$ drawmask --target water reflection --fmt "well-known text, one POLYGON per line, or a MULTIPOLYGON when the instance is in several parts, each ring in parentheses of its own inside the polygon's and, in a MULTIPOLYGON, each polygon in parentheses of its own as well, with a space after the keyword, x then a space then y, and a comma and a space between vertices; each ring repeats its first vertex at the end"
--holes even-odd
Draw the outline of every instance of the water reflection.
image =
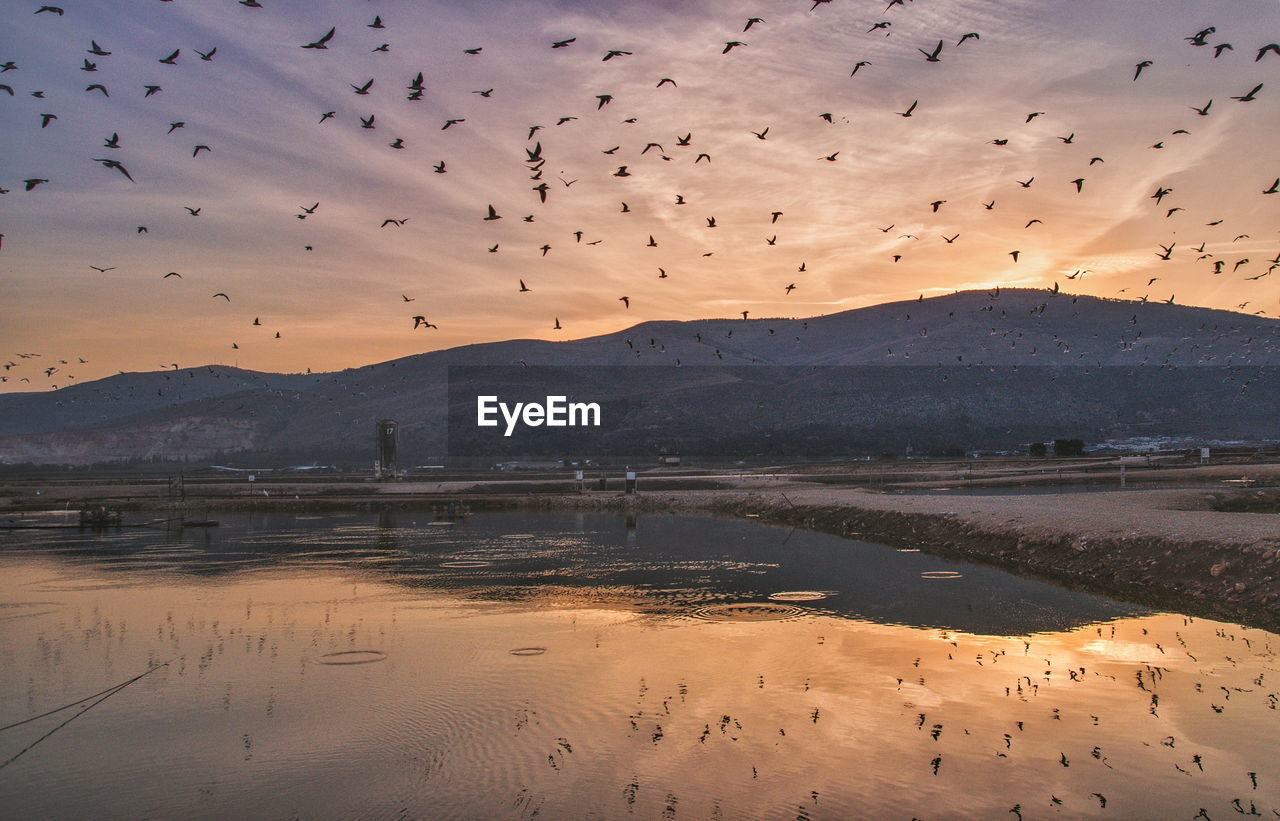
POLYGON ((484 515, 444 528, 401 514, 381 522, 373 516, 224 518, 224 528, 196 533, 20 534, 0 541, 0 727, 55 709, 152 670, 29 749, 74 709, 1 731, 0 818, 411 818, 456 819, 607 818, 1194 818, 1279 813, 1277 635, 1220 623, 1154 613, 930 557, 742 522, 649 516, 634 522, 598 515, 484 515), (922 572, 959 572, 964 578, 930 581, 922 572))
POLYGON ((688 614, 707 604, 755 601, 810 592, 807 610, 880 622, 950 628, 985 634, 1019 635, 1147 612, 1139 608, 978 566, 822 534, 741 521, 682 516, 625 517, 606 514, 490 513, 453 521, 437 521, 423 513, 388 511, 375 514, 334 516, 226 515, 218 528, 156 530, 141 529, 90 535, 73 531, 30 531, 10 540, 70 560, 91 575, 81 584, 115 584, 97 575, 146 571, 214 576, 294 566, 347 568, 376 573, 390 584, 460 590, 477 597, 506 600, 564 597, 566 589, 589 590, 611 604, 656 614, 688 614))

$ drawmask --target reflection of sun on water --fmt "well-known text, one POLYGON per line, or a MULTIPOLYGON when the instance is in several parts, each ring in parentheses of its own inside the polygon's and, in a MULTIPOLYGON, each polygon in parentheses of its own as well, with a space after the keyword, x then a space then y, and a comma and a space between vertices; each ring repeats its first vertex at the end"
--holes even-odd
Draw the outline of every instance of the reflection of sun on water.
MULTIPOLYGON (((676 818, 1006 817, 1016 804, 1028 820, 1047 810, 1076 818, 1107 812, 1117 818, 1190 818, 1203 805, 1212 817, 1233 817, 1232 798, 1265 813, 1280 808, 1280 791, 1270 775, 1278 704, 1270 680, 1280 639, 1265 632, 1164 614, 1013 636, 878 623, 815 611, 793 596, 832 593, 822 607, 849 599, 848 591, 795 589, 729 602, 709 590, 669 598, 626 584, 563 583, 502 588, 450 588, 436 556, 424 558, 421 577, 401 577, 325 560, 320 554, 220 575, 126 573, 51 555, 0 555, 0 600, 36 603, 52 612, 6 623, 6 663, 0 666, 0 725, 42 712, 147 669, 154 659, 178 659, 61 730, 6 770, 10 800, 26 818, 95 814, 123 817, 144 803, 161 816, 286 816, 394 815, 404 806, 436 808, 438 817, 623 817, 658 818, 677 805, 676 818), (138 776, 164 768, 164 781, 138 776)), ((0 758, 6 758, 50 728, 33 723, 31 737, 0 735, 0 758)), ((847 581, 826 573, 802 578, 815 587, 847 581)), ((969 568, 955 591, 982 578, 969 568)), ((919 579, 915 591, 944 587, 919 579)))

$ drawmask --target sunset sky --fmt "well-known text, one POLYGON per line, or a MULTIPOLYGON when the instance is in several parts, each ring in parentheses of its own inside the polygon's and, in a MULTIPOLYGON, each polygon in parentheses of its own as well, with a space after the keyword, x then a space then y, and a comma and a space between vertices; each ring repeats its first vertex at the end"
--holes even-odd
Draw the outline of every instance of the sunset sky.
POLYGON ((0 165, 0 343, 5 391, 49 389, 127 371, 219 363, 267 371, 333 370, 469 343, 514 338, 570 339, 618 330, 643 320, 817 315, 900 299, 995 285, 1033 287, 1280 315, 1280 193, 1264 195, 1280 174, 1280 52, 1258 50, 1280 39, 1280 9, 1274 1, 996 0, 834 0, 814 6, 813 0, 454 2, 395 0, 262 0, 258 9, 230 0, 59 0, 62 16, 24 0, 7 11, 0 72, 0 165), (416 74, 424 76, 421 100, 405 99, 416 74), (118 160, 136 182, 94 160, 118 160), (335 28, 326 49, 301 49, 335 28), (540 180, 528 157, 541 144, 540 180), (412 328, 418 313, 439 328, 412 328))

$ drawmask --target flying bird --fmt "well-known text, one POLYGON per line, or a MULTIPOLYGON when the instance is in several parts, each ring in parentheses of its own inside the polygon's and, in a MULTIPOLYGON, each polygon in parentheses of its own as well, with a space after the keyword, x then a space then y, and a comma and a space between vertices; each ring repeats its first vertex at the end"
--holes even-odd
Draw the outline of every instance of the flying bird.
POLYGON ((322 37, 315 41, 301 46, 305 49, 327 49, 327 44, 333 37, 337 27, 331 27, 322 37))
POLYGON ((1255 100, 1257 94, 1263 87, 1264 83, 1260 83, 1244 95, 1240 96, 1237 96, 1230 98, 1238 101, 1242 101, 1246 102, 1255 100))
POLYGON ((132 177, 128 170, 117 160, 104 158, 95 158, 93 161, 101 163, 106 168, 118 170, 128 179, 132 182, 136 182, 132 177))
POLYGON ((1273 52, 1280 56, 1280 44, 1276 43, 1272 43, 1264 46, 1259 49, 1255 58, 1255 62, 1260 61, 1265 54, 1269 52, 1273 52))
POLYGON ((1144 69, 1153 65, 1153 60, 1145 60, 1136 64, 1133 80, 1136 81, 1144 69))
POLYGON ((911 117, 914 111, 918 104, 918 99, 909 106, 905 112, 897 112, 900 116, 904 117, 911 117))
POLYGON ((567 39, 553 42, 551 48, 556 49, 568 47, 571 44, 576 41, 576 37, 572 37, 567 39))
POLYGON ((943 47, 943 41, 939 40, 936 47, 932 52, 928 52, 923 49, 916 49, 925 55, 927 62, 940 62, 939 54, 943 47))

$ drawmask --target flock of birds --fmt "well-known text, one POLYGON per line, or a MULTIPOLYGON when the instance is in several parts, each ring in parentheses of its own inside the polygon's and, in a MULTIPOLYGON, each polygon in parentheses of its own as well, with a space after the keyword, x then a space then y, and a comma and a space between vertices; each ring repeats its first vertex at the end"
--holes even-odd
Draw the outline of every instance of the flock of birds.
MULTIPOLYGON (((1169 221, 1171 238, 1152 253, 1152 262, 1189 261, 1211 278, 1242 274, 1239 309, 1266 317, 1263 294, 1242 288, 1271 276, 1280 266, 1280 251, 1268 259, 1230 253, 1232 245, 1251 238, 1248 233, 1233 233, 1222 217, 1200 221, 1194 228, 1207 234, 1192 243, 1185 239, 1192 228, 1184 223, 1194 215, 1212 216, 1202 204, 1178 198, 1177 186, 1158 184, 1150 194, 1152 216, 1169 221)), ((572 195, 579 179, 551 171, 552 151, 543 147, 542 134, 572 126, 581 116, 568 114, 527 126, 519 152, 528 175, 528 203, 476 203, 476 220, 491 227, 503 222, 538 223, 540 206, 572 195)), ((686 163, 693 170, 728 161, 691 130, 669 137, 645 133, 638 117, 627 117, 620 122, 644 135, 600 150, 617 164, 611 175, 622 179, 646 173, 644 162, 686 163)), ((998 196, 986 201, 964 204, 941 197, 918 205, 922 213, 941 222, 956 213, 956 223, 940 222, 934 236, 899 228, 899 223, 919 223, 919 214, 886 214, 884 221, 865 230, 882 232, 894 244, 889 259, 895 266, 926 245, 962 246, 968 230, 960 230, 961 210, 985 212, 1020 207, 998 196)), ((392 51, 395 21, 373 13, 359 33, 336 25, 318 26, 310 36, 299 36, 294 44, 312 60, 324 60, 330 50, 357 40, 359 49, 383 54, 392 51)), ((141 94, 143 100, 163 93, 160 77, 137 90, 109 80, 113 46, 93 38, 77 59, 85 76, 84 94, 110 100, 141 94)), ((149 177, 145 158, 124 159, 131 136, 117 129, 103 135, 101 147, 87 158, 128 185, 145 185, 149 177)), ((1054 180, 1034 173, 1008 181, 1011 192, 1052 185, 1066 196, 1087 197, 1092 175, 1112 173, 1103 152, 1079 157, 1076 175, 1054 180)), ((906 45, 930 71, 984 45, 982 32, 970 31, 940 37, 924 46, 906 45)), ((390 85, 399 89, 409 103, 422 101, 429 90, 422 71, 408 78, 363 77, 332 93, 350 95, 361 102, 390 85)), ((1264 81, 1186 105, 1188 123, 1217 114, 1224 105, 1246 106, 1266 97, 1264 81)), ((511 275, 504 261, 512 233, 494 229, 493 241, 483 251, 496 256, 492 266, 513 280, 510 290, 520 298, 543 289, 544 277, 536 274, 511 275)), ((623 240, 597 235, 587 225, 563 239, 544 237, 531 243, 520 238, 521 250, 537 251, 537 258, 555 257, 565 245, 586 247, 623 240)), ((312 128, 384 129, 378 114, 343 111, 351 106, 335 105, 316 112, 312 128)), ((215 64, 226 58, 213 46, 168 48, 153 58, 159 73, 192 59, 215 64)), ((14 61, 0 62, 0 95, 26 94, 44 101, 46 96, 14 61)), ((1230 42, 1219 42, 1216 26, 1206 26, 1183 37, 1188 52, 1202 50, 1226 61, 1237 50, 1230 42)), ((769 247, 785 244, 788 224, 784 211, 762 204, 759 214, 760 242, 769 247)), ((412 306, 405 314, 406 330, 438 331, 440 308, 412 306)), ((807 287, 803 275, 812 270, 804 259, 797 259, 794 273, 776 281, 777 292, 784 299, 807 287)), ((369 221, 381 231, 411 230, 422 220, 418 213, 379 216, 369 221)), ((662 225, 637 226, 636 257, 664 244, 662 225)), ((33 196, 59 185, 55 169, 20 180, 21 189, 33 196)), ((1260 70, 1280 62, 1280 43, 1261 43, 1248 49, 1260 70)), ((214 285, 208 298, 239 306, 254 303, 256 295, 214 285)), ((41 131, 60 127, 59 100, 51 97, 33 128, 41 131)), ((220 146, 210 137, 200 136, 190 141, 192 162, 220 153, 220 146)), ((920 116, 934 102, 923 96, 892 108, 903 119, 920 116)), ((748 133, 763 144, 784 140, 777 123, 763 123, 748 133)), ((750 53, 749 42, 734 38, 723 41, 720 52, 727 61, 750 53)), ((325 199, 316 199, 291 215, 299 221, 320 219, 325 212, 325 199)), ((767 17, 752 17, 731 28, 744 38, 770 26, 767 17)), ((1151 59, 1136 60, 1129 83, 1145 83, 1157 63, 1151 59)), ((1007 131, 985 140, 993 154, 1008 150, 1019 140, 1007 131)), ((1144 288, 1122 287, 1115 297, 1147 301, 1151 293, 1136 294, 1167 277, 1150 276, 1144 288)), ((853 60, 848 76, 861 82, 877 69, 871 59, 853 60)), ((1046 224, 1040 216, 1025 212, 1017 217, 1029 239, 1046 224)), ((622 62, 635 56, 633 49, 609 48, 599 55, 598 63, 622 62)), ((391 133, 384 138, 388 151, 412 150, 414 137, 391 133)), ((890 37, 895 20, 869 21, 866 37, 890 37)), ((438 131, 457 133, 469 127, 468 117, 448 117, 438 124, 438 131)), ((583 49, 576 35, 547 41, 550 51, 583 49)), ((63 387, 76 377, 64 368, 71 360, 62 359, 44 374, 49 381, 58 373, 63 387)), ((606 114, 616 95, 602 92, 589 102, 593 113, 606 114)), ((1149 146, 1155 151, 1166 149, 1166 141, 1192 138, 1189 128, 1179 128, 1149 146)), ((1261 181, 1254 196, 1261 198, 1280 193, 1280 177, 1261 181)), ((484 44, 458 48, 458 60, 485 60, 484 44)), ((178 140, 189 129, 186 119, 163 123, 166 135, 178 140)), ((654 274, 639 274, 648 263, 635 262, 635 275, 673 281, 666 266, 653 266, 654 274)), ((813 157, 816 164, 836 164, 846 159, 847 148, 813 157)), ((673 76, 654 77, 656 87, 680 94, 681 83, 673 76)), ((724 225, 713 213, 692 219, 710 233, 724 225)), ((1045 111, 1029 111, 1017 127, 1034 130, 1045 111)), ((399 293, 399 305, 406 307, 420 299, 410 283, 399 293)), ((624 315, 636 302, 629 292, 612 296, 624 315)), ((58 19, 67 13, 62 7, 37 7, 33 14, 58 19)), ((223 340, 224 350, 240 351, 244 329, 223 340)), ((885 16, 909 11, 905 0, 892 0, 884 9, 885 16)), ((324 231, 319 231, 300 248, 304 254, 322 246, 324 231)), ((683 192, 671 191, 672 209, 694 205, 683 192)), ((448 156, 431 162, 435 175, 452 173, 448 156)), ((488 87, 471 91, 480 100, 502 95, 502 88, 488 87)), ((1017 265, 1027 254, 1025 247, 1010 247, 1004 256, 1017 265)), ((1074 130, 1056 136, 1063 146, 1074 146, 1082 139, 1074 130)), ((809 117, 836 126, 839 114, 814 111, 809 117)), ((183 213, 196 220, 204 214, 204 205, 183 205, 183 213)), ((554 312, 543 320, 551 331, 567 329, 554 312)), ((253 328, 264 327, 260 315, 232 320, 253 328)), ((163 282, 184 280, 183 272, 175 270, 157 274, 163 282)), ((1092 271, 1081 266, 1062 278, 1081 281, 1092 271)), ((636 213, 627 200, 618 200, 617 212, 625 216, 636 213)), ((240 1, 247 15, 264 8, 263 3, 240 1)), ((816 0, 808 12, 819 13, 831 0, 816 0)), ((102 275, 119 266, 88 264, 102 275)), ((1061 282, 1046 283, 1051 296, 1061 293, 1061 282)), ((143 223, 133 229, 138 236, 154 233, 143 223)), ((272 327, 268 340, 282 340, 283 331, 272 327)), ((751 308, 739 311, 743 320, 751 319, 751 308)), ((707 258, 718 252, 715 248, 700 253, 707 258)), ((1161 300, 1174 305, 1176 293, 1161 300)), ((984 264, 993 267, 1003 260, 987 260, 984 264)), ((21 365, 11 359, 5 370, 21 365)))

